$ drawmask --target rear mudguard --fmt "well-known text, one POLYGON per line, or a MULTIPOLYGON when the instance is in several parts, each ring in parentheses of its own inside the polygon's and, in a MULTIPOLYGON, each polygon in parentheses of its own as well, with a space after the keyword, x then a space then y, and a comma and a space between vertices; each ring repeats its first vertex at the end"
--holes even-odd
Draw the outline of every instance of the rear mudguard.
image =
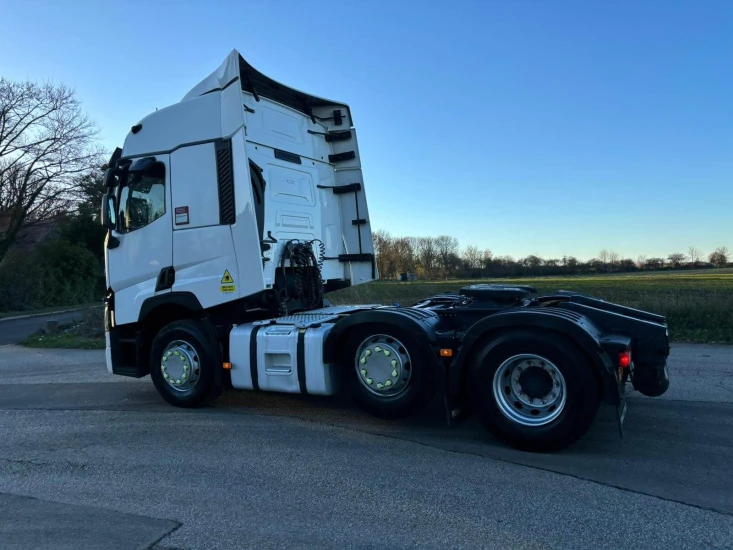
POLYGON ((628 349, 630 342, 629 337, 604 335, 594 323, 576 312, 550 307, 545 308, 517 308, 494 314, 479 320, 468 329, 459 343, 460 350, 452 363, 448 375, 450 395, 458 397, 465 392, 465 373, 471 362, 483 343, 508 329, 542 330, 566 337, 576 343, 589 359, 589 367, 594 369, 598 376, 603 401, 613 405, 619 404, 621 400, 621 388, 617 375, 617 365, 611 358, 616 357, 618 352, 628 349))
POLYGON ((665 317, 580 294, 562 290, 554 295, 540 297, 535 301, 544 306, 549 305, 576 312, 589 319, 606 334, 614 334, 626 336, 631 340, 633 367, 631 371, 631 381, 636 390, 647 396, 656 397, 665 393, 669 387, 669 376, 667 366, 667 360, 670 352, 669 333, 665 317))
POLYGON ((438 337, 435 329, 441 319, 434 311, 421 309, 384 307, 383 308, 361 311, 348 316, 338 322, 328 335, 324 344, 324 363, 339 363, 343 358, 339 355, 350 329, 367 324, 375 324, 392 326, 408 332, 422 348, 431 351, 425 355, 430 361, 428 367, 434 369, 439 379, 445 387, 445 371, 441 369, 438 360, 438 337))
POLYGON ((607 334, 617 334, 629 336, 632 341, 635 363, 648 364, 664 364, 670 352, 668 330, 665 317, 580 294, 562 290, 554 295, 544 296, 536 300, 540 304, 547 305, 573 311, 582 315, 589 320, 602 331, 607 334))

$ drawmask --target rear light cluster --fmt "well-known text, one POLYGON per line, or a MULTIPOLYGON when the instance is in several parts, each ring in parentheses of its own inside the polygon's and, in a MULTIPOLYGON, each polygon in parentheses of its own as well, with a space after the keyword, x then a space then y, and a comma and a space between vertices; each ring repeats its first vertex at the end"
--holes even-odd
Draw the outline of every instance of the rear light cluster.
POLYGON ((619 353, 618 360, 618 364, 619 368, 628 368, 631 363, 631 352, 632 351, 629 350, 619 353))

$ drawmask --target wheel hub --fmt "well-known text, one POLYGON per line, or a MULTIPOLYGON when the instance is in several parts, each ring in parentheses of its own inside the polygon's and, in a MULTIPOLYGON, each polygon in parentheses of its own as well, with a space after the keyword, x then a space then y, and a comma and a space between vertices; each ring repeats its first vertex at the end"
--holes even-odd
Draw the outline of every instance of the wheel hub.
POLYGON ((356 354, 356 367, 358 379, 367 390, 376 395, 383 397, 393 397, 405 391, 410 380, 411 370, 410 358, 404 345, 394 338, 384 335, 376 335, 365 340, 359 347, 356 354))
POLYGON ((200 376, 200 365, 198 355, 192 345, 184 341, 175 341, 170 343, 163 352, 160 367, 164 380, 174 389, 181 392, 188 391, 196 385, 200 376))
POLYGON ((549 373, 540 367, 532 366, 523 370, 519 376, 519 384, 522 391, 528 396, 532 398, 541 398, 550 394, 553 384, 553 380, 549 373))
POLYGON ((509 419, 519 424, 527 426, 540 426, 550 423, 558 417, 565 408, 567 390, 564 378, 555 365, 544 357, 532 354, 524 354, 511 357, 502 363, 495 373, 493 385, 493 395, 499 409, 509 419))

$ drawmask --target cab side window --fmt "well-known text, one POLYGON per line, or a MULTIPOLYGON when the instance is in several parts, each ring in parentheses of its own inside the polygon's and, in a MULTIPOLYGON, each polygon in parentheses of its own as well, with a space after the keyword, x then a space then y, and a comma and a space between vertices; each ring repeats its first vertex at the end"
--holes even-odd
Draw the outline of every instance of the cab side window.
POLYGON ((120 194, 119 208, 120 232, 127 233, 143 228, 161 217, 166 213, 165 193, 165 166, 161 163, 155 163, 144 175, 131 173, 126 184, 122 188, 120 194))

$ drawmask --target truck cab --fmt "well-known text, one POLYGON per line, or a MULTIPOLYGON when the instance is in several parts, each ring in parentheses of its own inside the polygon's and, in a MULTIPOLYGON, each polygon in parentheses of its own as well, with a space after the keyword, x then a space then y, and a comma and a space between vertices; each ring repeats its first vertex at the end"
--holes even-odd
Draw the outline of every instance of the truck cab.
MULTIPOLYGON (((255 70, 234 50, 219 68, 193 88, 180 102, 152 113, 133 126, 108 173, 107 218, 111 220, 106 246, 107 287, 114 293, 116 323, 124 324, 138 321, 144 302, 155 297, 163 304, 166 294, 191 293, 205 309, 272 291, 279 301, 305 298, 311 307, 321 302, 320 296, 294 296, 302 282, 290 266, 284 269, 280 261, 287 242, 307 243, 315 257, 325 291, 368 282, 377 278, 370 223, 356 133, 349 107, 343 103, 317 98, 278 84, 255 70)), ((294 300, 288 304, 293 310, 300 309, 294 300)))

